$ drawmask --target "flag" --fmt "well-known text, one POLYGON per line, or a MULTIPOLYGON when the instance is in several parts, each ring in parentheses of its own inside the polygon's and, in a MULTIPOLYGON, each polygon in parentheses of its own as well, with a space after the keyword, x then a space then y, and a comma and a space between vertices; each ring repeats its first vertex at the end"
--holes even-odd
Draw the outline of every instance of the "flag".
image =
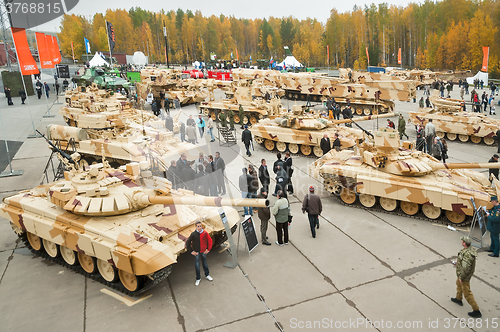
POLYGON ((115 35, 113 26, 110 22, 106 22, 107 26, 107 32, 109 44, 110 52, 110 57, 111 59, 114 50, 115 44, 115 35))
POLYGON ((53 45, 53 41, 52 36, 48 35, 45 35, 46 43, 48 52, 52 61, 52 64, 55 65, 56 56, 55 53, 53 45))
POLYGON ((272 58, 271 56, 270 61, 269 63, 272 64, 273 62, 273 56, 272 58))
POLYGON ((88 39, 84 37, 85 49, 87 54, 90 54, 91 52, 90 44, 88 39))
POLYGON ((369 56, 368 47, 366 47, 367 62, 368 67, 370 63, 369 56))
POLYGON ((22 75, 27 75, 38 74, 39 70, 30 50, 26 35, 26 32, 24 28, 16 28, 12 27, 11 29, 18 58, 19 63, 21 70, 22 75))
POLYGON ((233 58, 233 52, 231 52, 231 58, 233 58))
POLYGON ((252 57, 251 54, 249 59, 251 62, 252 58, 252 57))
POLYGON ((236 56, 238 61, 239 61, 239 57, 238 50, 236 50, 236 56))
POLYGON ((74 51, 74 49, 73 42, 71 42, 72 53, 72 57, 73 61, 75 60, 74 51))
POLYGON ((47 42, 46 36, 43 33, 35 32, 35 34, 38 50, 39 59, 40 61, 40 65, 42 69, 49 68, 54 68, 52 53, 48 47, 47 42))
POLYGON ((399 48, 398 53, 398 64, 402 64, 401 55, 401 48, 399 48))
POLYGON ((489 52, 489 47, 483 47, 483 62, 482 66, 481 71, 488 72, 488 68, 489 52))
POLYGON ((57 37, 56 36, 52 36, 53 44, 54 60, 54 64, 59 64, 61 61, 61 56, 59 46, 57 41, 57 37))

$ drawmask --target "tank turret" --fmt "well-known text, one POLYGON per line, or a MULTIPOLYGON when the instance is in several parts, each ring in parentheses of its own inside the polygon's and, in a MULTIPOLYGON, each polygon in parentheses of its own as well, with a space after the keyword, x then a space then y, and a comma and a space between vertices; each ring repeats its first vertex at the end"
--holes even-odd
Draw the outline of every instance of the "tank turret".
POLYGON ((227 237, 217 207, 224 206, 230 228, 234 231, 239 218, 238 212, 231 206, 247 206, 252 207, 267 206, 269 201, 260 199, 232 199, 198 196, 186 190, 172 190, 170 182, 162 178, 153 177, 149 170, 141 170, 138 164, 130 164, 120 169, 111 168, 105 161, 84 170, 67 164, 70 170, 65 172, 64 180, 40 186, 3 199, 0 209, 0 216, 10 221, 12 228, 33 252, 62 265, 70 265, 97 281, 131 295, 140 294, 168 276, 178 256, 185 251, 185 241, 195 229, 195 221, 201 221, 205 229, 213 238, 215 245, 221 244, 227 237))
POLYGON ((489 180, 484 174, 470 169, 477 168, 500 168, 500 163, 453 163, 443 164, 433 157, 422 152, 401 147, 398 132, 393 129, 382 129, 374 132, 373 142, 365 141, 356 152, 347 150, 339 152, 332 151, 310 166, 311 175, 322 178, 327 191, 333 193, 345 204, 359 203, 366 208, 373 208, 378 204, 386 212, 395 212, 399 206, 406 215, 419 216, 420 210, 424 219, 439 220, 456 224, 465 224, 471 221, 465 217, 473 215, 473 208, 470 199, 473 198, 478 206, 491 207, 490 196, 500 195, 500 181, 493 179, 494 189, 489 180), (447 220, 440 219, 443 211, 447 220))

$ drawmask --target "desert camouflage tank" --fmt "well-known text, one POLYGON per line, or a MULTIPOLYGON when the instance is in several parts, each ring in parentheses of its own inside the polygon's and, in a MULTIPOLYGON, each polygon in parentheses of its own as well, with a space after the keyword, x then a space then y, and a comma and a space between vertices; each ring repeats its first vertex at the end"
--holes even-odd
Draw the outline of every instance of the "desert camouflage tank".
POLYGON ((231 91, 228 96, 232 98, 217 101, 201 102, 199 108, 204 114, 210 117, 215 121, 219 120, 219 113, 225 111, 232 110, 234 114, 234 123, 240 123, 254 125, 260 120, 268 117, 273 118, 282 113, 282 107, 281 100, 279 96, 279 92, 271 87, 264 87, 260 85, 254 86, 232 86, 231 91), (274 92, 273 96, 270 93, 270 100, 266 101, 262 95, 263 92, 274 92), (244 117, 240 120, 239 111, 240 104, 244 110, 244 117))
MULTIPOLYGON (((186 142, 182 142, 164 127, 164 122, 153 115, 149 112, 133 109, 121 94, 111 95, 106 91, 88 87, 84 93, 74 90, 66 92, 66 105, 60 109, 60 113, 70 126, 51 125, 47 126, 47 137, 63 149, 81 153, 81 166, 89 166, 101 157, 101 150, 104 149, 105 155, 112 166, 116 167, 131 162, 149 161, 157 174, 165 171, 170 166, 170 160, 177 160, 181 153, 186 153, 190 159, 195 159, 198 154, 194 145, 186 142)), ((178 119, 180 111, 173 117, 174 127, 174 132, 179 131, 178 119)))
MULTIPOLYGON (((238 212, 230 206, 262 207, 268 205, 268 201, 259 199, 227 199, 219 197, 194 196, 192 192, 171 190, 171 183, 162 178, 152 177, 150 170, 141 170, 138 164, 129 164, 119 169, 113 169, 103 158, 103 163, 92 165, 86 172, 76 165, 65 162, 69 170, 65 172, 64 180, 36 187, 5 198, 0 206, 0 216, 10 221, 12 228, 31 251, 38 255, 70 268, 108 286, 131 295, 137 295, 163 280, 169 275, 178 256, 186 251, 184 242, 195 229, 194 221, 201 221, 205 229, 213 239, 215 245, 221 244, 227 237, 217 207, 226 206, 225 211, 229 225, 234 233, 239 217, 238 212)), ((74 153, 71 158, 79 158, 74 153)))
POLYGON ((137 92, 139 97, 146 99, 148 94, 151 92, 155 98, 159 98, 162 91, 168 99, 171 108, 175 107, 174 100, 178 100, 181 106, 200 102, 206 99, 208 95, 208 92, 204 90, 205 84, 204 80, 200 80, 187 78, 183 78, 183 75, 181 71, 173 69, 161 69, 148 68, 141 70, 141 83, 137 83, 137 92))
POLYGON ((282 73, 272 70, 235 69, 233 72, 233 81, 258 81, 265 85, 269 85, 284 89, 287 98, 297 100, 308 100, 312 102, 324 102, 327 97, 334 97, 337 104, 343 107, 350 104, 356 114, 361 115, 367 115, 391 112, 394 108, 394 100, 406 101, 416 96, 416 89, 413 81, 404 81, 400 80, 369 82, 370 85, 350 82, 345 79, 330 77, 313 73, 282 73))
POLYGON ((345 149, 350 148, 358 144, 363 138, 363 130, 339 125, 345 123, 394 116, 394 113, 390 113, 376 116, 367 116, 349 120, 337 120, 329 121, 318 114, 313 112, 307 113, 303 110, 301 106, 294 105, 293 112, 284 113, 279 117, 275 119, 265 119, 254 125, 250 129, 256 142, 263 145, 269 151, 277 150, 280 152, 290 151, 294 155, 300 153, 306 156, 313 155, 320 158, 323 154, 319 143, 326 133, 333 144, 335 132, 339 134, 339 138, 341 142, 341 149, 345 149))
POLYGON ((345 204, 350 205, 358 201, 365 208, 378 208, 378 203, 384 212, 396 212, 400 208, 405 215, 461 225, 468 223, 473 213, 471 198, 475 200, 476 205, 491 208, 490 197, 500 194, 500 181, 493 179, 494 188, 492 188, 489 180, 484 174, 469 169, 478 168, 500 168, 500 163, 455 163, 445 164, 422 152, 408 149, 411 146, 400 147, 399 134, 395 129, 382 129, 374 133, 373 143, 364 142, 357 151, 347 150, 330 152, 310 166, 310 172, 312 176, 323 178, 325 189, 334 194, 345 204), (442 217, 443 211, 446 218, 442 217))
POLYGON ((464 112, 462 106, 464 101, 446 98, 439 98, 435 92, 431 98, 434 108, 421 108, 416 112, 409 112, 409 121, 415 125, 426 125, 431 118, 436 130, 436 135, 440 138, 445 136, 451 141, 458 139, 463 142, 471 141, 476 144, 482 141, 488 145, 493 145, 495 141, 494 137, 497 131, 500 127, 500 121, 480 113, 472 112, 464 112))

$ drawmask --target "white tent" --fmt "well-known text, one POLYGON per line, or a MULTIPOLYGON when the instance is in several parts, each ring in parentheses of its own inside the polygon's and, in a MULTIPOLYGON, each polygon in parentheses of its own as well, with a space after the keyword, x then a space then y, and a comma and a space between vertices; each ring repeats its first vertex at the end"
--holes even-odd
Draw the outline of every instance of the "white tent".
POLYGON ((93 58, 89 61, 90 67, 107 66, 109 66, 109 64, 96 52, 93 58))
POLYGON ((140 65, 144 66, 148 64, 148 57, 143 54, 145 53, 138 51, 134 53, 132 60, 134 65, 140 65))
POLYGON ((471 85, 475 84, 474 83, 474 80, 478 79, 481 81, 482 79, 484 83, 484 87, 488 85, 488 73, 487 73, 480 71, 475 75, 475 76, 467 78, 467 82, 471 85))
POLYGON ((303 65, 299 62, 296 59, 293 55, 288 55, 284 60, 284 61, 276 65, 278 67, 282 67, 283 69, 286 65, 286 68, 294 68, 303 67, 303 65))

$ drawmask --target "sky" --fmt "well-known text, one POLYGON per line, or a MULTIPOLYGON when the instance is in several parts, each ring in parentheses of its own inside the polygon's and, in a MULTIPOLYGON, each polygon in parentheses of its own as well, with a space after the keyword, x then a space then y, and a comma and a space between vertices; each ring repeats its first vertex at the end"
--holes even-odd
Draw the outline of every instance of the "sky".
MULTIPOLYGON (((339 13, 352 11, 354 5, 363 7, 374 3, 377 5, 384 2, 390 5, 405 6, 410 2, 419 3, 423 1, 416 0, 412 1, 406 0, 368 1, 364 0, 344 1, 312 0, 292 0, 280 1, 258 0, 243 1, 239 0, 206 0, 166 1, 150 0, 142 2, 135 0, 79 0, 79 2, 68 14, 82 15, 86 17, 91 17, 96 13, 104 13, 108 9, 124 9, 128 11, 132 7, 140 7, 145 10, 159 12, 162 8, 166 11, 179 9, 195 11, 199 9, 205 17, 213 15, 219 16, 221 14, 238 18, 246 18, 250 19, 261 18, 267 18, 271 16, 278 18, 292 16, 298 19, 315 18, 325 24, 330 15, 330 11, 334 6, 339 13)), ((59 32, 60 18, 58 18, 38 27, 40 31, 59 32)))

